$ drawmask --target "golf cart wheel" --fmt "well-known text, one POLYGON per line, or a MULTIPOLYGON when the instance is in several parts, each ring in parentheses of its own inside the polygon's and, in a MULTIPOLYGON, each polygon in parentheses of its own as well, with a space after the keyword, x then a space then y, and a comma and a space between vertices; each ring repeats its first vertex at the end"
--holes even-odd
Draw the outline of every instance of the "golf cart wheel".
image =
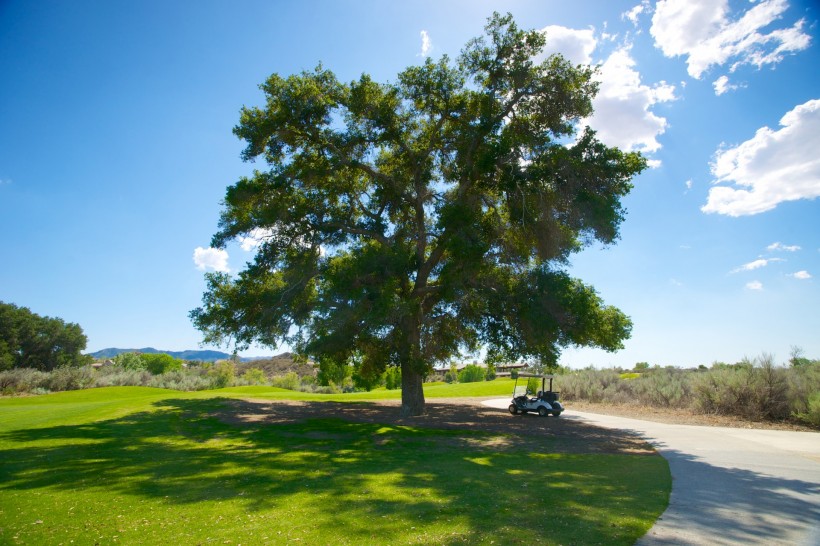
POLYGON ((515 415, 518 413, 518 409, 516 405, 514 404, 510 404, 508 408, 509 412, 514 415, 515 415))
POLYGON ((562 412, 560 411, 554 411, 553 414, 554 417, 560 417, 560 416, 562 412))
POLYGON ((549 412, 545 406, 541 406, 538 408, 538 412, 541 417, 543 417, 547 416, 549 412))

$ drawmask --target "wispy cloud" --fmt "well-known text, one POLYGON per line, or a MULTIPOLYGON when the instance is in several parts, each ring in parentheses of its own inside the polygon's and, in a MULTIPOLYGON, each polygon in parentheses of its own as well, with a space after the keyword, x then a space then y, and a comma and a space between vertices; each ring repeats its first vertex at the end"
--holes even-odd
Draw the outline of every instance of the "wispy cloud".
POLYGON ((656 45, 668 57, 685 56, 689 75, 696 79, 713 66, 723 66, 728 64, 731 72, 743 64, 759 67, 778 64, 785 56, 809 48, 811 37, 802 30, 806 21, 802 19, 787 27, 772 28, 788 8, 787 0, 763 0, 736 14, 730 14, 728 0, 661 0, 657 3, 650 30, 656 45))
POLYGON ((813 275, 809 274, 806 270, 801 270, 790 275, 790 276, 796 278, 794 279, 804 280, 811 279, 813 275))
POLYGON ((747 283, 746 283, 745 287, 750 290, 753 290, 758 291, 763 290, 763 286, 761 282, 759 281, 751 281, 747 283))
POLYGON ((5 185, 9 185, 13 183, 12 179, 8 178, 0 178, 0 186, 5 185))
POLYGON ((779 242, 775 242, 768 246, 766 250, 773 251, 782 251, 793 252, 797 251, 801 249, 801 247, 797 245, 784 245, 779 242))
POLYGON ((432 44, 428 33, 425 29, 420 32, 421 40, 421 50, 419 56, 425 57, 429 56, 429 54, 432 48, 432 44))
POLYGON ((754 137, 736 146, 719 149, 711 166, 712 173, 716 178, 713 184, 731 184, 735 187, 723 185, 710 188, 707 203, 700 209, 706 213, 716 213, 736 217, 761 213, 772 209, 782 202, 804 199, 813 199, 820 196, 820 157, 816 154, 820 146, 820 98, 799 105, 784 115, 780 121, 782 128, 775 131, 766 126, 757 130, 754 137))
POLYGON ((228 252, 222 249, 197 247, 194 251, 193 260, 198 270, 212 270, 222 272, 229 272, 228 261, 228 252))
POLYGON ((766 266, 770 263, 775 262, 781 262, 786 260, 779 258, 760 258, 758 259, 740 266, 737 268, 731 271, 731 273, 736 273, 746 271, 750 271, 758 269, 766 266))

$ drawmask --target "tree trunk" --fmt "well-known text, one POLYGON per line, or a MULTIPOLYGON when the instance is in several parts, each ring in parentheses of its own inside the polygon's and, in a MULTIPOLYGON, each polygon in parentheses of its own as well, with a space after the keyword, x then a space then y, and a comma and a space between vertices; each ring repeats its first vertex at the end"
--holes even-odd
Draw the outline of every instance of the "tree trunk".
POLYGON ((402 397, 401 416, 406 417, 423 415, 425 412, 425 401, 423 389, 423 375, 413 363, 404 362, 401 367, 402 397))

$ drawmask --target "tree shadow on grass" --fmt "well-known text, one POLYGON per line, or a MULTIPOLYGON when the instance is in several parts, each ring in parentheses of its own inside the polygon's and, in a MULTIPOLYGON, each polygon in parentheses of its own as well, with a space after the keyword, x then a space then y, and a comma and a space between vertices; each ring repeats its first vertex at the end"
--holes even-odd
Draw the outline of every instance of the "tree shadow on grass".
MULTIPOLYGON (((352 422, 326 404, 315 407, 309 417, 328 414, 334 418, 277 423, 225 423, 224 415, 243 408, 242 403, 221 399, 192 400, 176 399, 157 402, 155 411, 136 413, 122 418, 78 425, 12 431, 0 436, 3 461, 0 471, 0 492, 47 491, 70 493, 79 490, 97 492, 102 502, 115 495, 137 497, 189 515, 198 503, 224 503, 225 509, 254 514, 273 514, 280 522, 270 525, 311 526, 315 540, 358 543, 415 536, 417 542, 448 543, 494 541, 498 543, 529 542, 547 534, 556 542, 631 543, 662 510, 668 490, 655 485, 669 476, 661 458, 618 454, 594 455, 548 449, 561 443, 542 433, 526 444, 481 442, 488 437, 463 431, 422 428, 425 423, 380 423, 376 411, 368 422, 352 422)), ((531 427, 544 427, 548 421, 530 420, 531 427)), ((369 406, 359 406, 359 418, 369 406)), ((515 426, 527 427, 520 419, 515 426)))

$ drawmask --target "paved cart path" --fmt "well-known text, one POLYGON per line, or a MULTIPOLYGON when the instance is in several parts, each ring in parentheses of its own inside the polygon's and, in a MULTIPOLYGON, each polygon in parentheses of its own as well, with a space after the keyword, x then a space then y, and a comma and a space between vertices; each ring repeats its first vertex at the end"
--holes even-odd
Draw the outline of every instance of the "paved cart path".
MULTIPOLYGON (((744 545, 752 544, 820 546, 820 433, 665 424, 634 419, 573 411, 570 407, 560 418, 582 420, 599 426, 637 433, 650 442, 669 463, 673 479, 673 487, 669 506, 650 531, 637 544, 641 546, 670 545, 744 545)), ((490 407, 507 408, 509 398, 484 401, 490 407)))

